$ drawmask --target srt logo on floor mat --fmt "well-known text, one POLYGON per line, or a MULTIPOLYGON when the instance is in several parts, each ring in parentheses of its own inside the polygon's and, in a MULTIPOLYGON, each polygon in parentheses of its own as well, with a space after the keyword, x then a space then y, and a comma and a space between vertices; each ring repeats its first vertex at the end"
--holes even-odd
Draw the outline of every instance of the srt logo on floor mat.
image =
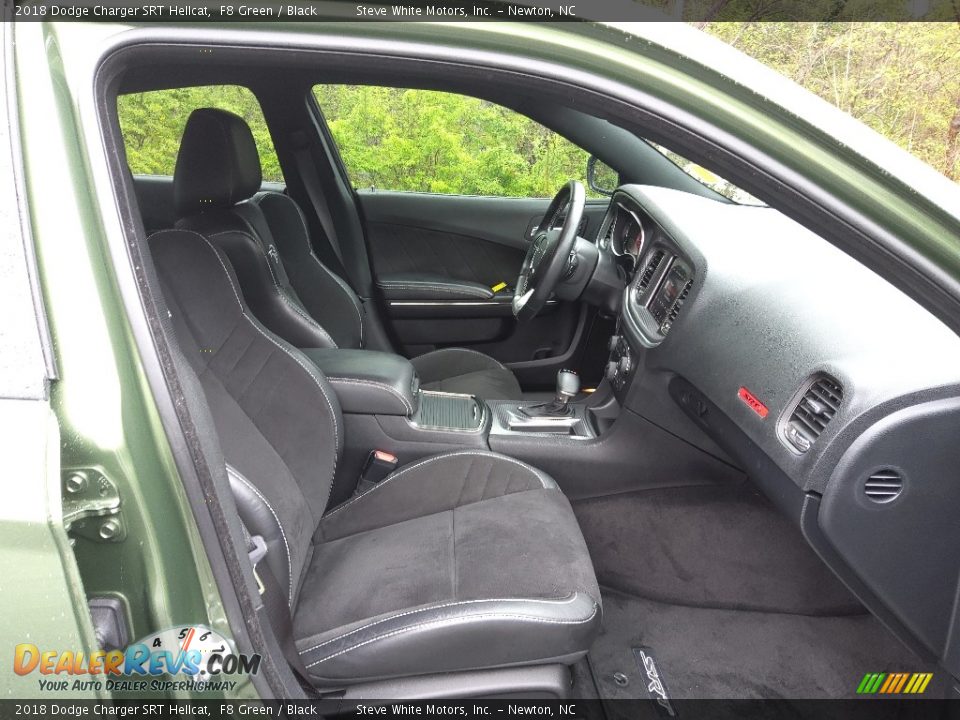
POLYGON ((664 677, 658 668, 651 648, 644 646, 632 648, 637 663, 646 678, 646 688, 650 697, 656 704, 658 712, 663 716, 676 717, 676 713, 670 701, 668 692, 664 677))

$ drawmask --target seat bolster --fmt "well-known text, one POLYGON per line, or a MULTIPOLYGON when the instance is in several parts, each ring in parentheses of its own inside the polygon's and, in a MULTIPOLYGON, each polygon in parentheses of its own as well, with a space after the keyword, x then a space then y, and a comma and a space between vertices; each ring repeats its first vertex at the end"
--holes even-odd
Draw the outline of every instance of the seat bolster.
POLYGON ((322 687, 397 676, 399 668, 405 676, 435 671, 439 656, 446 671, 453 671, 526 664, 572 663, 584 655, 600 626, 601 614, 598 601, 581 591, 562 598, 516 598, 457 601, 424 606, 378 617, 298 641, 297 646, 313 681, 322 687))
POLYGON ((350 500, 327 513, 321 521, 317 539, 328 541, 385 526, 514 493, 545 489, 558 490, 555 481, 543 472, 518 460, 493 452, 481 450, 465 450, 438 454, 400 468, 365 493, 350 500))
POLYGON ((177 223, 178 228, 198 232, 206 237, 226 255, 241 287, 244 298, 256 318, 271 331, 297 348, 336 348, 336 343, 329 333, 308 314, 275 269, 261 241, 233 210, 219 210, 215 209, 203 214, 182 219, 177 223))
POLYGON ((319 259, 314 252, 306 219, 297 203, 289 197, 277 192, 266 191, 257 194, 251 201, 261 212, 269 228, 290 281, 309 314, 335 339, 338 346, 346 348, 363 348, 365 311, 362 303, 349 285, 319 259))

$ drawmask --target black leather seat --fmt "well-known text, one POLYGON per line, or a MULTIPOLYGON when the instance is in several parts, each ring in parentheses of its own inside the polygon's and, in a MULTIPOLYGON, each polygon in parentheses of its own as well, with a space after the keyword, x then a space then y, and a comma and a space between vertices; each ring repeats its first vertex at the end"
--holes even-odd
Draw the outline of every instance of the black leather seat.
POLYGON ((175 340, 201 383, 241 517, 252 534, 263 536, 269 549, 265 560, 284 591, 293 616, 295 641, 311 679, 320 688, 337 688, 369 680, 484 668, 573 662, 587 651, 600 625, 600 596, 586 545, 567 499, 548 475, 515 459, 485 451, 469 450, 428 457, 399 469, 369 491, 332 510, 326 507, 345 436, 338 400, 321 372, 299 351, 266 329, 248 310, 227 258, 202 235, 187 230, 166 230, 152 236, 149 243, 166 307, 160 314, 170 322, 175 340))
MULTIPOLYGON (((186 125, 176 165, 174 180, 174 200, 180 219, 178 227, 195 230, 209 237, 231 259, 243 292, 257 318, 283 339, 300 348, 362 348, 364 344, 364 307, 352 289, 317 258, 312 249, 305 217, 295 201, 278 192, 260 192, 262 182, 259 158, 251 131, 242 118, 221 110, 205 108, 193 111, 186 125)), ((522 390, 512 372, 490 356, 462 348, 444 348, 412 359, 423 388, 472 394, 489 399, 520 399, 522 390)))

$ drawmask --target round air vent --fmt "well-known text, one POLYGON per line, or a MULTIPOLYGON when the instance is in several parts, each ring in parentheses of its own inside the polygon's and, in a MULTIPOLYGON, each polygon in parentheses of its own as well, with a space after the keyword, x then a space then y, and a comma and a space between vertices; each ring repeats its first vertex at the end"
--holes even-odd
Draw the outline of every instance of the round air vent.
POLYGON ((874 472, 866 481, 864 488, 865 493, 870 500, 879 503, 887 503, 899 496, 903 488, 903 478, 898 471, 891 469, 885 469, 874 472))

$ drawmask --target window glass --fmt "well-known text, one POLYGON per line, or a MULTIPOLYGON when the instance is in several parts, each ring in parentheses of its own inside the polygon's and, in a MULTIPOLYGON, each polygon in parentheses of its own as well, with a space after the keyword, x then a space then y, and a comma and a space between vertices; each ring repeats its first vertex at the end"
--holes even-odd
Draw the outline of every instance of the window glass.
POLYGON ((586 183, 586 170, 589 154, 553 131, 510 109, 476 98, 438 91, 367 86, 315 85, 313 93, 325 117, 352 182, 355 188, 447 194, 524 197, 552 197, 570 178, 586 183))
POLYGON ((238 86, 203 86, 121 95, 118 100, 119 119, 131 171, 135 174, 160 175, 173 175, 181 138, 187 120, 191 112, 198 108, 208 107, 226 110, 242 117, 250 127, 257 145, 265 181, 284 182, 271 138, 258 101, 249 89, 238 86))

